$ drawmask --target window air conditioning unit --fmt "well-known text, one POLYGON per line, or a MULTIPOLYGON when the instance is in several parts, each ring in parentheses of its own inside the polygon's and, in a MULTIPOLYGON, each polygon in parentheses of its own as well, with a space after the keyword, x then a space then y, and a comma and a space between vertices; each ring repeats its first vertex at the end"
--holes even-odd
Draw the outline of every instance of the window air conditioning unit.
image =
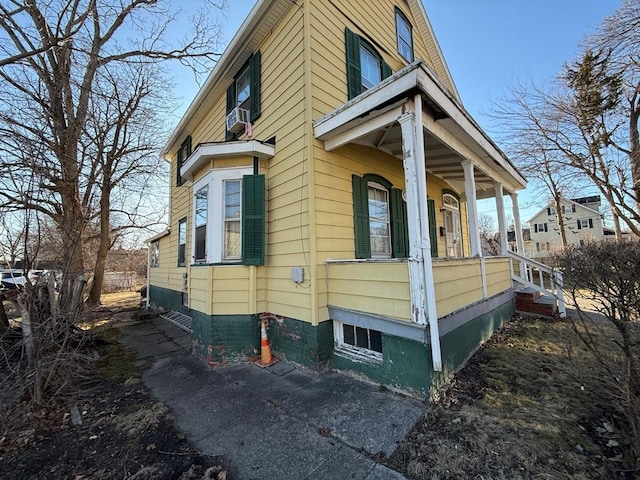
POLYGON ((226 127, 227 131, 234 133, 240 133, 245 129, 245 125, 249 122, 249 111, 238 107, 236 107, 229 112, 226 117, 226 127))

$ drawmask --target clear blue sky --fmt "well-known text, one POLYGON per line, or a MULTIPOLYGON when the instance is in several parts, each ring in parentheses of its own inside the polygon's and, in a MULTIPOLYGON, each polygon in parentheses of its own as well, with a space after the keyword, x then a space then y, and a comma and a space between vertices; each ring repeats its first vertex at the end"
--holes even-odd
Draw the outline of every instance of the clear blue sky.
MULTIPOLYGON (((513 83, 529 81, 541 86, 553 79, 564 63, 573 61, 584 36, 596 28, 604 16, 611 14, 621 4, 619 0, 422 0, 465 107, 485 130, 492 132, 491 118, 487 115, 491 109, 491 102, 501 100, 513 83)), ((224 23, 226 40, 230 41, 256 0, 230 0, 224 23)), ((177 114, 182 114, 195 95, 198 87, 185 76, 180 80, 181 88, 178 93, 184 100, 177 114)), ((521 217, 524 222, 539 209, 524 191, 521 196, 521 217)), ((481 203, 480 210, 489 213, 491 207, 481 203)))

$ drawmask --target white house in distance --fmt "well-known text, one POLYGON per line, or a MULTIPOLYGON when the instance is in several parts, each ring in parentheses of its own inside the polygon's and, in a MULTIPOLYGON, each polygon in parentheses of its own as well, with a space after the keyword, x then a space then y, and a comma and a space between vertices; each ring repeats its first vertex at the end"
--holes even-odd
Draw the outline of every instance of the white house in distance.
POLYGON ((557 212, 552 201, 529 220, 530 232, 533 249, 533 257, 540 258, 547 256, 555 250, 562 248, 562 243, 559 221, 560 215, 563 218, 567 244, 579 244, 589 241, 599 241, 605 239, 605 230, 609 230, 603 226, 603 215, 600 211, 601 200, 599 195, 579 198, 561 200, 561 211, 557 212))

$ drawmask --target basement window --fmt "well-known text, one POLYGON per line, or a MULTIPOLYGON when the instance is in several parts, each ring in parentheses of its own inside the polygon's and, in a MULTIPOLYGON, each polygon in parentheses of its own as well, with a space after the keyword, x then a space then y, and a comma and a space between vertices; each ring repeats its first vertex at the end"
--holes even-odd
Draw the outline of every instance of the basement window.
POLYGON ((382 334, 380 331, 339 322, 335 322, 336 330, 336 342, 338 349, 357 356, 361 358, 381 362, 383 349, 382 338, 382 334))

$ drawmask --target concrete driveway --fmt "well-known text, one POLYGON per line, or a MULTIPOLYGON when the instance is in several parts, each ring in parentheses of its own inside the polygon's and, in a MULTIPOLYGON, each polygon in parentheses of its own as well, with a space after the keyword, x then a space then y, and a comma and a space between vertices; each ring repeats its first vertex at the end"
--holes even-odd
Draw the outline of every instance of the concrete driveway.
POLYGON ((381 465, 379 460, 391 454, 421 416, 426 406, 422 403, 336 373, 318 375, 283 362, 264 369, 248 362, 211 369, 190 355, 190 335, 160 318, 141 321, 123 318, 116 326, 120 329, 120 342, 136 353, 138 366, 144 370, 143 380, 156 398, 166 404, 173 412, 178 426, 203 454, 225 456, 240 480, 292 479, 368 479, 403 479, 402 475, 381 465))

